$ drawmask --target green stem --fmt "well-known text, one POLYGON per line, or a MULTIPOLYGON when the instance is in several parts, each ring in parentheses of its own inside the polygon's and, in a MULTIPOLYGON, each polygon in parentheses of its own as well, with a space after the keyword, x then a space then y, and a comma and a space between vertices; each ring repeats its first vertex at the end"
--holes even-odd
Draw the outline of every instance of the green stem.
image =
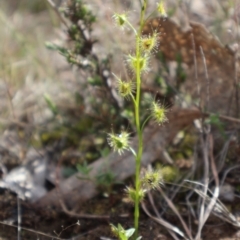
POLYGON ((135 29, 129 21, 126 21, 126 22, 133 31, 136 36, 137 34, 137 33, 135 29))
POLYGON ((151 117, 152 116, 148 116, 143 123, 141 127, 141 131, 143 131, 145 125, 151 117))
POLYGON ((139 60, 141 56, 140 48, 139 44, 139 40, 141 36, 142 31, 144 22, 144 17, 147 4, 147 0, 144 0, 143 5, 141 10, 140 25, 137 36, 136 37, 136 56, 137 60, 136 69, 136 100, 134 101, 135 111, 135 119, 136 127, 138 138, 138 149, 137 154, 135 160, 136 160, 135 179, 135 186, 136 194, 135 201, 134 222, 135 231, 134 235, 134 239, 137 239, 138 235, 139 221, 140 210, 139 212, 139 202, 140 180, 140 173, 142 154, 143 150, 142 131, 140 124, 140 107, 141 85, 141 73, 140 62, 139 60))

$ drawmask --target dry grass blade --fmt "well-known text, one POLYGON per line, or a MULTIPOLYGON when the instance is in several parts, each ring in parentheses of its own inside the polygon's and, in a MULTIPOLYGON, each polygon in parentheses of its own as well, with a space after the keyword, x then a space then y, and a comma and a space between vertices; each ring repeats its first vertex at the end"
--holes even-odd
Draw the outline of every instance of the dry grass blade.
MULTIPOLYGON (((212 213, 224 221, 229 223, 233 225, 233 226, 240 227, 240 223, 235 216, 231 213, 229 211, 221 201, 215 197, 214 196, 215 194, 216 196, 216 189, 214 193, 210 190, 208 188, 208 191, 213 197, 212 198, 204 193, 204 192, 198 189, 195 188, 197 187, 189 187, 192 189, 202 198, 203 198, 205 202, 205 206, 206 205, 212 204, 210 203, 213 202, 213 198, 215 198, 214 203, 214 205, 212 209, 212 213)), ((193 183, 197 185, 203 185, 199 183, 187 180, 186 181, 186 182, 193 183)))
POLYGON ((163 219, 159 217, 155 217, 151 215, 149 211, 147 209, 144 203, 141 204, 141 205, 144 211, 149 217, 155 221, 169 230, 175 233, 176 233, 183 238, 187 240, 188 239, 183 232, 173 225, 169 223, 163 219))
POLYGON ((163 197, 167 203, 168 205, 176 215, 179 219, 185 231, 189 238, 189 239, 193 239, 190 229, 188 228, 185 222, 177 209, 173 203, 167 196, 161 188, 159 186, 158 190, 163 197))
MULTIPOLYGON (((233 226, 240 227, 240 223, 235 216, 231 213, 229 211, 222 202, 218 199, 217 200, 212 210, 212 213, 216 216, 218 217, 224 221, 229 223, 233 225, 233 226)), ((195 192, 204 199, 205 199, 205 203, 209 205, 212 200, 212 198, 207 195, 205 195, 202 191, 195 189, 194 190, 195 192)))
MULTIPOLYGON (((34 230, 29 228, 21 227, 21 229, 27 232, 29 232, 42 236, 46 237, 53 240, 55 239, 60 240, 68 240, 66 239, 65 239, 55 236, 50 235, 43 232, 34 230)), ((6 223, 2 221, 0 221, 0 225, 3 225, 8 226, 14 228, 18 228, 18 226, 16 225, 6 223)))

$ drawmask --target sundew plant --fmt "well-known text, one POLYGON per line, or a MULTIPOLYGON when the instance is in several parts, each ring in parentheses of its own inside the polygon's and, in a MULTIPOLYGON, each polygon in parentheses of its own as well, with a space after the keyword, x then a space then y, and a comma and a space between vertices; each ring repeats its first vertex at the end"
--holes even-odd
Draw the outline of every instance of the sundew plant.
MULTIPOLYGON (((135 180, 134 187, 127 187, 126 191, 129 198, 134 204, 134 228, 125 231, 120 224, 118 227, 111 225, 113 231, 119 239, 128 239, 133 235, 134 240, 142 238, 138 236, 140 208, 140 203, 144 198, 147 192, 148 191, 157 187, 162 183, 162 175, 160 171, 147 171, 142 178, 140 175, 140 171, 143 149, 143 130, 145 125, 150 118, 153 118, 157 124, 161 125, 167 121, 166 113, 167 111, 164 105, 157 101, 153 100, 150 104, 151 111, 143 123, 140 122, 140 117, 143 110, 140 108, 142 75, 147 74, 150 70, 149 61, 152 55, 159 45, 159 33, 155 31, 152 35, 146 36, 142 36, 142 30, 144 26, 146 17, 145 16, 148 0, 143 0, 141 7, 140 18, 140 24, 138 28, 134 27, 129 20, 128 13, 115 13, 113 16, 116 25, 124 31, 126 28, 130 28, 133 32, 135 37, 135 48, 134 53, 128 54, 126 58, 127 66, 132 72, 133 79, 126 81, 113 73, 117 83, 117 88, 118 92, 121 97, 131 101, 134 107, 134 117, 135 129, 138 141, 137 150, 130 147, 130 133, 123 131, 120 133, 116 133, 112 132, 108 134, 108 142, 111 147, 121 155, 124 151, 128 150, 131 151, 135 158, 136 167, 135 168, 135 180)), ((155 7, 162 16, 166 16, 166 14, 163 6, 163 2, 159 2, 155 7)))

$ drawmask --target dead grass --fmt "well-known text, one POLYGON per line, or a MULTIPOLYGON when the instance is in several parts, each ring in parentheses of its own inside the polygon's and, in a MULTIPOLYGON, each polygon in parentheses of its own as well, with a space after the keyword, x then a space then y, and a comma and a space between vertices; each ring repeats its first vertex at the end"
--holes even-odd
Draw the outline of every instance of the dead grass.
POLYGON ((59 22, 57 18, 50 9, 37 13, 28 12, 27 9, 21 11, 17 9, 10 11, 8 7, 1 1, 0 12, 0 32, 1 38, 0 61, 0 65, 1 87, 0 85, 1 103, 0 121, 4 124, 10 120, 16 120, 27 114, 33 115, 38 112, 38 115, 32 117, 32 119, 38 121, 41 114, 46 111, 46 105, 43 96, 47 91, 50 95, 57 96, 60 100, 65 95, 62 90, 67 88, 59 81, 59 69, 68 69, 68 75, 64 70, 60 73, 65 76, 61 79, 71 78, 71 72, 68 66, 59 55, 46 49, 45 45, 45 41, 51 41, 57 38, 62 39, 57 29, 59 22))

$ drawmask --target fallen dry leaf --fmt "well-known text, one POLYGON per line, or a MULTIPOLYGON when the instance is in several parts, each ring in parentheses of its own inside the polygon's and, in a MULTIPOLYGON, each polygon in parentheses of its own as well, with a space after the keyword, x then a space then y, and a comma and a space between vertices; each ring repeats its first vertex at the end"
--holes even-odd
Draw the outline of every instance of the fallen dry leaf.
MULTIPOLYGON (((175 109, 170 111, 168 115, 169 123, 161 127, 155 124, 149 124, 144 131, 144 149, 142 159, 142 166, 146 166, 158 158, 161 152, 180 130, 191 124, 196 119, 200 118, 202 115, 199 110, 181 109, 175 109)), ((58 189, 54 189, 36 203, 37 207, 52 206, 60 209, 59 196, 67 206, 71 208, 78 206, 80 202, 85 201, 93 197, 97 194, 97 187, 93 182, 84 180, 79 180, 80 174, 76 174, 59 184, 60 197, 58 193, 58 189)), ((128 152, 121 156, 115 153, 111 153, 108 157, 101 158, 89 166, 92 170, 89 175, 93 178, 100 172, 102 173, 110 171, 116 177, 116 181, 121 181, 133 175, 135 171, 135 160, 133 156, 130 152, 128 152)), ((136 148, 137 137, 132 138, 133 148, 136 148)))
POLYGON ((239 60, 236 60, 237 51, 234 51, 227 46, 223 46, 220 42, 217 37, 212 34, 202 24, 194 22, 189 22, 188 30, 184 30, 169 18, 154 18, 147 22, 143 30, 144 35, 150 35, 155 31, 159 32, 159 42, 160 40, 159 50, 163 55, 166 61, 176 61, 181 59, 181 62, 188 66, 187 78, 184 84, 184 88, 192 97, 194 100, 200 98, 202 102, 202 107, 206 107, 207 96, 209 90, 209 97, 210 99, 208 111, 234 116, 236 115, 236 102, 233 97, 235 97, 235 73, 237 72, 238 79, 240 75, 239 64, 239 60), (197 88, 198 84, 200 88, 200 96, 198 95, 197 88), (206 69, 204 66, 204 59, 206 62, 206 69), (196 65, 194 62, 194 57, 196 60, 196 65), (197 72, 197 80, 195 75, 197 72))

